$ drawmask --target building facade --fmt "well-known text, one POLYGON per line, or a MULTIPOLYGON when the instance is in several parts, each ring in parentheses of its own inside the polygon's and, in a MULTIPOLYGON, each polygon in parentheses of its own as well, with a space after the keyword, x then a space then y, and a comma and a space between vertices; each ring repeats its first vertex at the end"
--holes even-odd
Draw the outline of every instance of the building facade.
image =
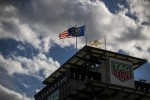
POLYGON ((134 70, 141 66, 142 65, 146 62, 146 60, 134 57, 121 54, 105 50, 92 47, 88 46, 85 46, 80 50, 72 57, 46 79, 43 82, 46 86, 34 96, 36 100, 90 100, 125 100, 123 99, 132 100, 150 100, 150 84, 134 80, 134 70))

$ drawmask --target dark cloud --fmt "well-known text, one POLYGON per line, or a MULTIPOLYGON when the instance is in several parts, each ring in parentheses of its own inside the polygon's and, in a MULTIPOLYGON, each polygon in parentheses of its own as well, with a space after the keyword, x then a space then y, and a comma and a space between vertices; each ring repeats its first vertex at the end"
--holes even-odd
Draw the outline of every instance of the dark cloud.
MULTIPOLYGON (((142 34, 150 29, 143 27, 145 25, 139 25, 135 26, 137 23, 130 18, 126 15, 129 9, 133 9, 130 14, 137 16, 137 20, 141 16, 137 13, 131 13, 137 11, 138 5, 142 6, 142 10, 145 9, 146 13, 142 13, 142 17, 148 18, 147 16, 149 15, 148 11, 147 3, 144 8, 144 3, 141 4, 133 1, 128 0, 128 3, 122 0, 114 3, 114 5, 107 5, 110 1, 106 0, 105 4, 101 1, 92 2, 89 0, 33 0, 7 0, 9 1, 2 0, 0 4, 0 8, 1 8, 0 12, 2 15, 0 18, 0 31, 1 29, 0 36, 2 38, 7 37, 22 41, 27 41, 33 45, 41 51, 48 52, 53 42, 55 44, 68 46, 74 43, 71 39, 69 42, 60 42, 58 38, 58 34, 63 31, 73 26, 78 25, 78 26, 83 25, 86 21, 86 32, 88 35, 88 41, 95 39, 103 38, 105 34, 109 36, 111 35, 110 41, 112 42, 107 44, 116 44, 115 41, 121 43, 138 40, 142 41, 147 40, 148 36, 142 34), (110 8, 108 8, 112 6, 113 10, 118 10, 118 13, 114 13, 110 12, 110 8), (41 41, 40 36, 44 37, 41 41), (45 48, 45 50, 42 49, 45 48)), ((82 38, 79 44, 84 44, 86 38, 82 38)), ((115 48, 120 48, 119 46, 115 48)), ((149 1, 144 1, 147 2, 149 1)))
POLYGON ((140 51, 142 51, 142 47, 141 47, 137 45, 136 44, 135 48, 140 51))
POLYGON ((150 54, 150 46, 147 50, 150 54))
POLYGON ((150 27, 150 22, 143 22, 140 24, 147 26, 149 25, 150 27))
MULTIPOLYGON (((41 50, 44 46, 46 43, 50 48, 50 43, 47 43, 52 40, 55 42, 59 41, 53 38, 58 38, 58 34, 63 31, 70 27, 77 25, 80 26, 86 23, 87 21, 87 27, 91 28, 87 28, 87 32, 91 33, 89 37, 95 38, 93 37, 98 37, 104 31, 99 30, 100 28, 97 24, 97 19, 98 19, 102 18, 100 17, 102 16, 95 18, 95 16, 104 15, 104 11, 100 12, 94 9, 99 9, 100 11, 99 7, 94 5, 90 0, 85 2, 86 1, 75 0, 77 1, 69 0, 50 0, 52 1, 46 0, 9 0, 6 2, 7 1, 2 1, 0 5, 2 5, 0 8, 1 8, 0 12, 3 16, 0 17, 0 21, 1 25, 0 31, 3 30, 0 33, 0 38, 12 38, 18 41, 26 41, 30 43, 41 50), (45 40, 48 35, 50 37, 44 45, 38 37, 44 32, 46 33, 45 40), (95 35, 92 34, 94 33, 95 35)), ((71 42, 67 45, 72 44, 71 42)), ((84 39, 83 42, 85 41, 84 39)), ((47 51, 49 50, 44 50, 47 51)))
POLYGON ((4 31, 12 34, 14 33, 17 34, 15 33, 20 33, 18 26, 17 26, 13 23, 5 21, 1 21, 1 26, 4 30, 4 31))
MULTIPOLYGON (((69 21, 80 22, 84 20, 84 12, 85 14, 83 7, 84 7, 82 3, 77 1, 73 1, 59 0, 46 1, 38 0, 10 0, 6 1, 2 0, 0 5, 2 5, 3 10, 6 7, 11 5, 12 6, 16 9, 16 16, 22 23, 26 23, 30 24, 30 25, 39 23, 51 28, 51 27, 55 29, 56 27, 56 25, 60 24, 61 26, 67 23, 69 23, 69 21)), ((0 13, 3 13, 3 15, 6 15, 6 13, 5 11, 1 11, 0 13)))
POLYGON ((141 26, 139 26, 139 27, 135 29, 133 28, 129 28, 125 30, 123 31, 125 32, 123 32, 121 37, 116 39, 117 40, 121 42, 129 42, 138 40, 139 41, 140 40, 141 41, 149 39, 141 32, 145 29, 141 26))
POLYGON ((71 26, 79 25, 83 25, 85 23, 86 19, 90 20, 93 13, 90 13, 95 9, 92 9, 91 2, 80 2, 79 0, 75 1, 57 0, 50 0, 52 1, 44 0, 10 0, 6 1, 2 0, 0 4, 0 14, 2 15, 0 18, 0 38, 11 38, 22 41, 27 41, 39 48, 41 42, 38 38, 40 34, 45 32, 48 34, 45 36, 49 36, 51 40, 53 36, 54 37, 58 37, 57 34, 58 34, 71 26), (86 4, 88 6, 83 6, 86 4), (35 33, 34 35, 32 34, 35 33), (34 41, 31 40, 36 40, 34 41))

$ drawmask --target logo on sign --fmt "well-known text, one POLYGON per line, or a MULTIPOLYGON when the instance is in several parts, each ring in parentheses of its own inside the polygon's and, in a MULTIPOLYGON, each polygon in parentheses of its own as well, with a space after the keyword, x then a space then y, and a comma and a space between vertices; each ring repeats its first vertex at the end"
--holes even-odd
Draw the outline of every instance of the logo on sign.
POLYGON ((111 61, 111 64, 112 74, 121 81, 124 82, 131 79, 132 77, 132 68, 130 64, 121 63, 119 62, 111 61))

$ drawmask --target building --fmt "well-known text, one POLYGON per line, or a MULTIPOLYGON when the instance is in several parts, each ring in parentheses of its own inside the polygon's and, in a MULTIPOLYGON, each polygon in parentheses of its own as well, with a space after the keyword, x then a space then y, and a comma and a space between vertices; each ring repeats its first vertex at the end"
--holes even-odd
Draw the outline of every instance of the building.
POLYGON ((105 50, 92 47, 88 46, 85 46, 80 50, 72 57, 46 79, 43 82, 46 86, 40 91, 35 95, 35 100, 150 100, 150 84, 144 82, 136 81, 134 79, 134 70, 136 69, 145 63, 146 63, 146 60, 134 57, 121 54, 105 50))

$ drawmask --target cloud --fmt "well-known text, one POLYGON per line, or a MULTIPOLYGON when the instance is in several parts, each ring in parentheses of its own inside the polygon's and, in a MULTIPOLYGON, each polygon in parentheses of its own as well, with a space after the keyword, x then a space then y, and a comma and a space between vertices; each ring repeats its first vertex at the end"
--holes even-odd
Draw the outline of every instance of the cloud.
POLYGON ((23 83, 24 87, 29 88, 29 86, 27 84, 23 83))
MULTIPOLYGON (((56 44, 62 47, 69 46, 73 44, 75 45, 75 39, 67 39, 59 40, 58 35, 59 33, 64 31, 70 27, 77 25, 80 26, 86 22, 86 33, 89 41, 101 38, 103 38, 106 34, 107 38, 107 49, 113 51, 117 51, 121 49, 125 51, 134 56, 136 56, 138 50, 136 50, 136 45, 139 43, 142 49, 140 57, 145 57, 150 60, 148 51, 149 46, 148 45, 150 38, 149 34, 150 26, 146 26, 137 23, 134 19, 130 18, 125 15, 130 11, 132 15, 136 15, 141 22, 149 22, 149 12, 150 12, 148 8, 149 2, 148 0, 143 1, 137 0, 128 0, 128 4, 130 8, 124 8, 124 6, 119 6, 118 13, 114 14, 110 12, 105 4, 101 1, 92 2, 89 0, 50 0, 52 1, 46 0, 17 0, 13 1, 9 0, 1 3, 1 8, 0 13, 4 14, 0 18, 0 38, 12 38, 18 41, 24 41, 32 44, 36 48, 37 48, 42 52, 48 52, 51 47, 56 44)), ((78 48, 84 47, 85 43, 85 37, 80 37, 82 38, 78 38, 78 48)))
POLYGON ((59 67, 61 65, 56 61, 54 61, 51 57, 47 57, 43 54, 39 54, 36 56, 32 58, 34 59, 25 58, 27 57, 13 56, 12 54, 12 58, 4 58, 1 54, 0 57, 0 68, 4 69, 9 73, 7 74, 13 75, 15 73, 21 74, 30 75, 34 76, 40 79, 41 78, 43 79, 47 77, 59 67), (41 73, 43 76, 42 78, 40 75, 41 73))
POLYGON ((141 22, 146 22, 150 23, 150 11, 149 7, 150 3, 150 0, 143 0, 145 1, 137 0, 127 0, 130 6, 130 9, 131 13, 137 16, 141 24, 141 22))
MULTIPOLYGON (((48 53, 50 48, 57 43, 57 46, 65 47, 73 44, 75 47, 75 39, 72 38, 68 39, 59 40, 58 36, 60 32, 62 32, 71 27, 76 25, 81 26, 86 22, 86 32, 88 41, 104 38, 106 35, 107 43, 107 50, 114 51, 123 50, 128 54, 133 56, 137 56, 142 58, 149 59, 150 63, 150 49, 149 45, 150 41, 150 34, 149 36, 150 29, 150 25, 143 25, 140 23, 144 22, 150 23, 150 13, 149 4, 148 0, 141 1, 139 0, 128 0, 129 6, 131 8, 124 8, 124 6, 120 6, 120 9, 114 14, 110 12, 105 4, 101 1, 91 2, 91 0, 1 0, 0 7, 0 39, 8 39, 10 38, 25 43, 29 43, 35 48, 39 50, 39 54, 31 58, 14 55, 13 54, 9 57, 5 58, 1 53, 0 56, 0 69, 2 69, 11 76, 15 75, 16 73, 20 75, 27 75, 35 77, 40 80, 44 79, 57 69, 61 65, 56 61, 55 61, 50 57, 46 57, 45 52, 48 53), (128 12, 137 17, 139 21, 139 24, 134 19, 127 16, 126 15, 128 12)), ((7 88, 0 86, 0 91, 2 91, 4 96, 0 97, 0 99, 5 100, 4 97, 8 95, 13 97, 26 98, 17 93, 11 91, 11 94, 8 94, 7 88)), ((85 37, 79 37, 78 40, 78 48, 84 47, 85 43, 85 37)), ((23 86, 27 88, 31 86, 24 82, 23 86)), ((24 50, 20 44, 17 49, 24 50)))
MULTIPOLYGON (((0 56, 0 84, 4 84, 7 87, 9 87, 15 91, 16 91, 22 94, 26 95, 30 97, 33 97, 35 90, 41 86, 43 86, 42 83, 42 81, 46 78, 59 67, 60 67, 60 64, 56 61, 54 61, 51 57, 47 57, 45 54, 39 53, 38 55, 33 57, 34 58, 28 58, 20 56, 12 55, 5 58, 1 53, 0 56), (34 84, 35 82, 36 84, 36 85, 34 84)), ((3 98, 6 96, 6 92, 3 97, 3 98)), ((15 98, 14 96, 14 99, 12 100, 15 100, 15 98)), ((1 99, 4 100, 6 100, 5 99, 1 99)), ((18 99, 16 99, 16 100, 20 100, 18 99)), ((22 97, 18 97, 20 98, 22 97)), ((21 100, 23 99, 20 99, 21 100)))
POLYGON ((32 99, 27 97, 23 94, 18 93, 5 87, 1 85, 0 86, 0 94, 1 92, 0 100, 34 100, 32 99))
POLYGON ((20 51, 25 50, 25 47, 20 44, 17 46, 17 49, 22 50, 20 51))
MULTIPOLYGON (((35 75, 37 76, 29 75, 27 75, 19 73, 15 73, 12 75, 9 74, 0 67, 1 71, 0 69, 0 84, 1 84, 6 87, 9 88, 9 89, 19 93, 22 94, 26 95, 28 97, 34 98, 33 97, 35 93, 35 91, 37 88, 40 89, 43 87, 42 81, 44 80, 42 78, 42 80, 38 78, 40 76, 35 75)), ((42 76, 42 73, 41 74, 42 76)))

